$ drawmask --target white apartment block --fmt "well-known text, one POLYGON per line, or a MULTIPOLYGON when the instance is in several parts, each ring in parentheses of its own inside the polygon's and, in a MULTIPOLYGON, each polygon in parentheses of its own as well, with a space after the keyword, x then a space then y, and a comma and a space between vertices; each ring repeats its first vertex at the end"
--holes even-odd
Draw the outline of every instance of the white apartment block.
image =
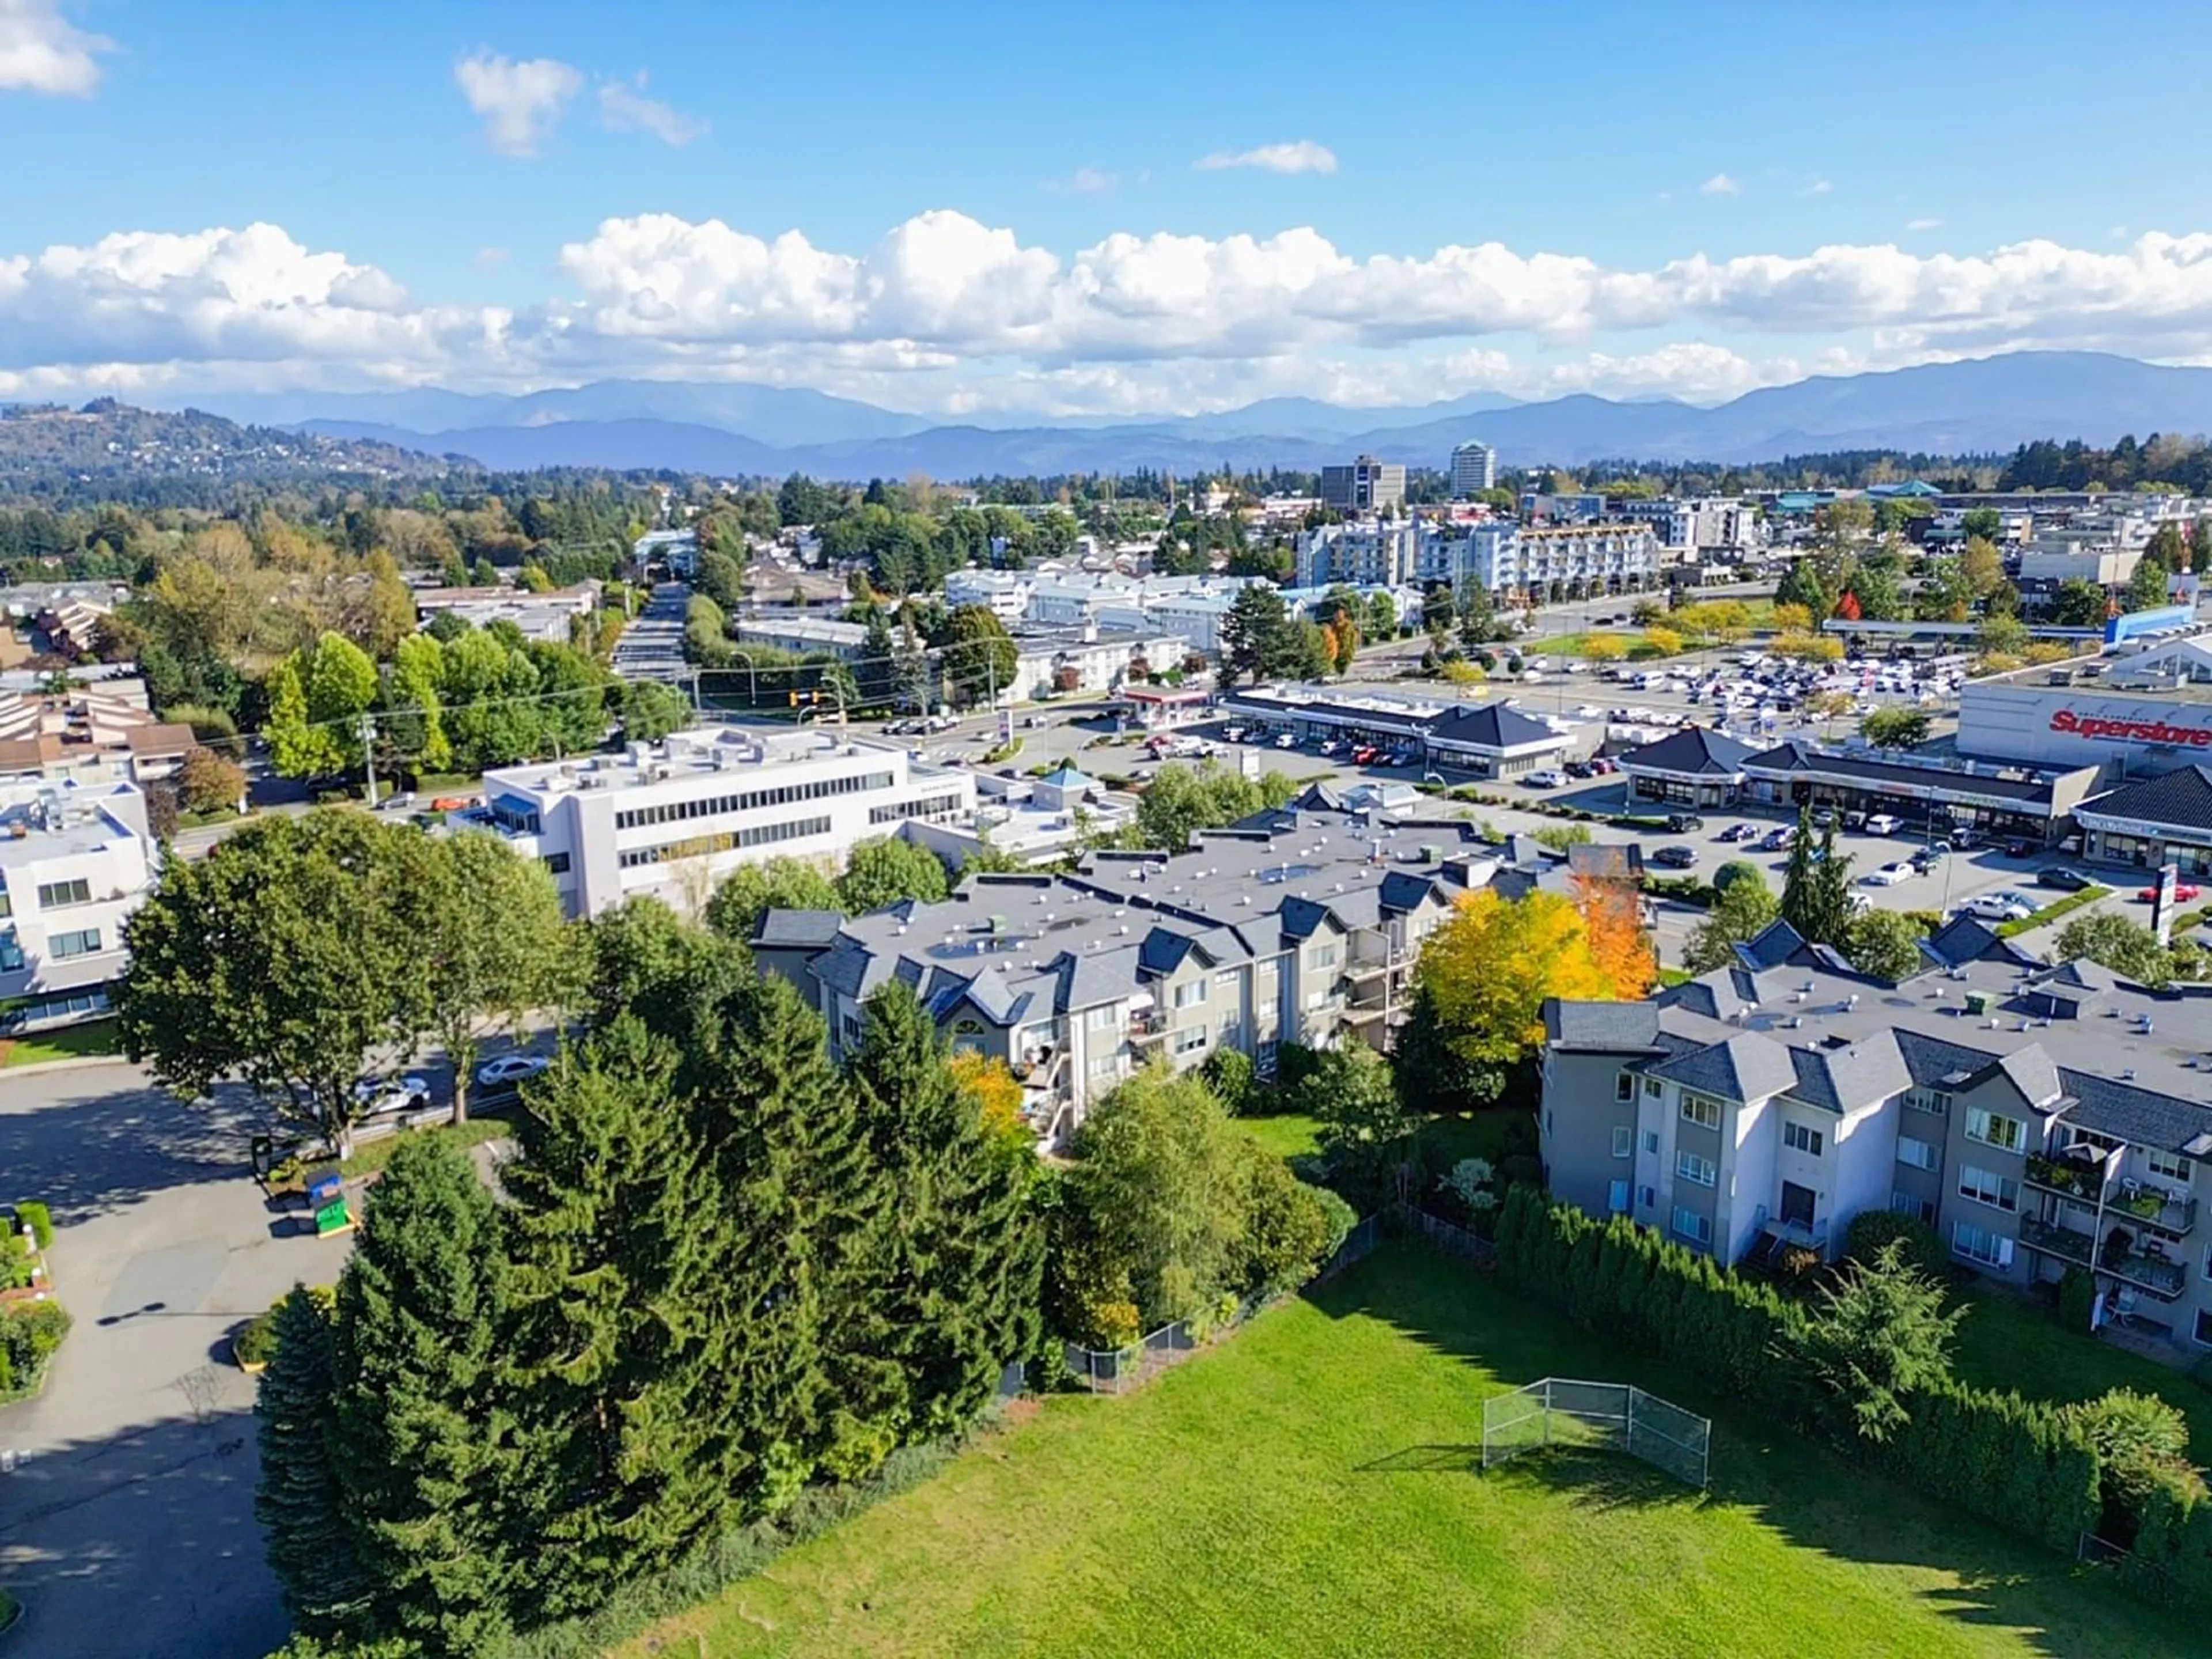
POLYGON ((1438 526, 1429 523, 1366 520, 1322 526, 1302 533, 1295 543, 1296 579, 1300 587, 1323 587, 1338 583, 1398 587, 1419 581, 1427 550, 1448 540, 1438 526))
POLYGON ((144 795, 130 781, 0 784, 0 1030, 31 1029, 106 1012, 107 986, 127 964, 124 925, 150 890, 159 858, 149 838, 144 795))
POLYGON ((1472 439, 1455 447, 1451 453, 1449 470, 1451 495, 1456 499, 1465 499, 1496 487, 1498 466, 1495 447, 1472 439))
POLYGON ((963 769, 927 767, 902 748, 827 729, 770 734, 732 726, 675 732, 662 744, 632 744, 620 754, 498 769, 484 775, 485 805, 468 822, 502 835, 521 854, 540 860, 553 875, 569 915, 588 919, 641 894, 689 908, 738 866, 782 854, 836 867, 858 842, 894 834, 908 820, 951 821, 973 817, 975 780, 963 769))
POLYGON ((1459 589, 1476 581, 1493 593, 1537 599, 1580 589, 1593 593, 1628 592, 1649 586, 1661 571, 1658 542, 1649 525, 1640 521, 1600 521, 1551 526, 1486 525, 1474 526, 1455 547, 1453 583, 1459 589))
POLYGON ((1647 500, 1608 500, 1607 512, 1610 518, 1648 523, 1663 553, 1684 556, 1711 551, 1741 553, 1753 550, 1763 544, 1757 508, 1737 499, 1723 497, 1660 498, 1647 500))

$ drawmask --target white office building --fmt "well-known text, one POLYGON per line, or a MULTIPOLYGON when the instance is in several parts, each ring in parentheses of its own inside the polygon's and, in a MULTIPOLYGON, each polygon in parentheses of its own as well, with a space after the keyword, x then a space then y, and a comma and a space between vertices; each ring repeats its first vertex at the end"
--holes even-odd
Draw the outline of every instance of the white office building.
POLYGON ((784 854, 837 868, 856 842, 895 833, 908 820, 954 821, 973 816, 975 781, 964 769, 927 766, 900 747, 830 728, 770 733, 733 726, 675 732, 662 744, 632 744, 622 753, 499 769, 484 775, 485 803, 468 820, 506 836, 520 853, 539 859, 553 875, 571 916, 592 917, 641 894, 690 909, 738 866, 784 854))
POLYGON ((149 891, 159 859, 149 835, 144 794, 130 781, 82 782, 0 784, 0 1032, 36 1029, 106 1012, 108 986, 127 964, 124 925, 149 891))
POLYGON ((1451 494, 1456 499, 1466 499, 1496 487, 1497 453, 1493 447, 1472 439, 1455 447, 1451 453, 1449 471, 1451 494))

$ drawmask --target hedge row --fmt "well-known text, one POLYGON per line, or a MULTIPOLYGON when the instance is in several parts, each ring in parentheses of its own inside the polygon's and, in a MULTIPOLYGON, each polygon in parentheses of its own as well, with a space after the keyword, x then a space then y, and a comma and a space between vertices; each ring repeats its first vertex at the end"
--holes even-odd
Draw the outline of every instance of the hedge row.
MULTIPOLYGON (((1710 1391, 1745 1402, 1804 1431, 1823 1434, 1956 1506, 2058 1549, 2074 1550, 2081 1533, 2094 1530, 2100 1510, 2096 1453, 2062 1408, 1953 1384, 1912 1396, 1908 1425, 1879 1445, 1851 1436, 1838 1413, 1823 1410, 1823 1395, 1802 1356, 1807 1316, 1802 1306, 1620 1215, 1602 1222, 1522 1187, 1507 1194, 1497 1229, 1498 1273, 1508 1285, 1586 1326, 1605 1330, 1691 1376, 1710 1391)), ((2203 1529, 2212 1539, 2212 1515, 2203 1529)))
POLYGON ((1999 938, 2010 938, 2047 925, 2109 896, 2112 890, 2107 887, 2094 884, 2036 910, 2027 917, 1998 924, 1995 931, 1999 938))
POLYGON ((2148 1492, 2139 1515, 2139 1528, 2132 1547, 2136 1559, 2160 1570, 2179 1598, 2200 1605, 2212 1605, 2212 1500, 2179 1492, 2163 1482, 2148 1492))

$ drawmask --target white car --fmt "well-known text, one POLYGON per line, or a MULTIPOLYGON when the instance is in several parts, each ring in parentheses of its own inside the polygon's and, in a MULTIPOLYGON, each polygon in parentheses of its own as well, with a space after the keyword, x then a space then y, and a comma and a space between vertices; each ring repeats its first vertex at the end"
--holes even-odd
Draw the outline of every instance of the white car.
POLYGON ((480 1066, 477 1073, 477 1082, 483 1086, 510 1085, 541 1073, 548 1068, 550 1062, 545 1057, 533 1054, 512 1054, 496 1058, 480 1066))
POLYGON ((1893 814, 1877 813, 1868 817, 1863 826, 1867 834, 1879 836, 1893 836, 1903 828, 1902 821, 1893 814))
POLYGON ((2017 896, 2004 893, 1988 893, 1977 896, 1960 907, 1965 913, 1978 918, 2002 921, 2022 920, 2033 915, 2034 907, 2021 902, 2017 896))
POLYGON ((365 1116, 402 1112, 428 1105, 430 1095, 429 1080, 418 1074, 406 1074, 384 1079, 363 1079, 356 1084, 353 1093, 365 1116))
POLYGON ((1907 861, 1898 861, 1886 865, 1869 872, 1863 879, 1865 884, 1875 886, 1887 886, 1899 884, 1911 878, 1916 872, 1912 866, 1907 861))
POLYGON ((1296 747, 1297 739, 1293 734, 1286 732, 1277 736, 1274 741, 1274 746, 1280 750, 1288 750, 1296 747))

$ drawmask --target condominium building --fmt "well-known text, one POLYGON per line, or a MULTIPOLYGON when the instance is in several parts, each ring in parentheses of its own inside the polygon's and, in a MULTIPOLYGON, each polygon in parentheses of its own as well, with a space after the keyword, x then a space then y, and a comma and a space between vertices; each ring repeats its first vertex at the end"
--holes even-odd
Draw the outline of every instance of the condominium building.
POLYGON ((1427 550, 1444 544, 1446 538, 1437 526, 1426 523, 1369 520, 1322 526, 1303 532, 1295 541, 1296 579, 1300 587, 1322 587, 1339 583, 1395 587, 1419 582, 1427 550))
POLYGON ((1658 544, 1649 525, 1636 520, 1526 526, 1502 524, 1474 526, 1455 547, 1454 586, 1478 583, 1492 592, 1533 599, 1564 597, 1577 590, 1591 593, 1624 592, 1647 587, 1659 576, 1658 544))
POLYGON ((127 964, 124 925, 149 891, 159 859, 149 836, 144 794, 130 781, 0 783, 0 1032, 35 1029, 106 1012, 108 986, 127 964))
POLYGON ((1738 499, 1724 497, 1662 497, 1655 499, 1607 499, 1605 516, 1648 523, 1662 552, 1685 557, 1703 552, 1743 553, 1753 551, 1763 544, 1762 529, 1757 508, 1738 499))
POLYGON ((1870 1209, 1893 1209, 1932 1224, 1962 1265, 2023 1286, 2076 1268, 2094 1275, 2103 1312, 2185 1347, 2212 1347, 2212 1235, 2197 1231, 2202 1200, 2212 1197, 2212 1103, 2203 1097, 2204 1055, 2212 1053, 2212 999, 2200 987, 2153 992, 2085 960, 2053 966, 1967 918, 1927 940, 1928 970, 1895 984, 1853 973, 1834 951, 1806 945, 1783 923, 1738 951, 1738 962, 1636 1003, 1548 1001, 1539 1128, 1551 1191, 1594 1215, 1625 1214, 1730 1264, 1797 1246, 1833 1258, 1854 1216, 1870 1209))
POLYGON ((127 781, 143 784, 173 775, 198 740, 189 725, 157 720, 149 709, 144 681, 124 674, 72 684, 65 691, 49 691, 37 685, 18 690, 0 689, 0 780, 52 785, 73 781, 89 784, 127 781))
POLYGON ((912 985, 957 1048, 1004 1058, 1024 1083, 1029 1121, 1049 1140, 1078 1125, 1089 1104, 1154 1057, 1186 1070, 1226 1047, 1250 1055, 1262 1076, 1273 1076, 1280 1045, 1386 1044, 1410 997, 1410 972, 1423 939, 1449 915, 1453 897, 1492 870, 1465 822, 1395 823, 1354 809, 1318 785, 1289 805, 1200 837, 1188 853, 1094 854, 1069 875, 977 876, 939 904, 909 901, 851 920, 770 911, 753 943, 761 968, 791 977, 818 1006, 839 1053, 859 1042, 866 997, 894 981, 912 985))
POLYGON ((1401 464, 1382 462, 1370 455, 1360 455, 1351 464, 1323 466, 1321 477, 1321 495, 1323 505, 1343 512, 1365 514, 1404 503, 1406 490, 1406 467, 1401 464))
POLYGON ((469 824, 496 832, 551 872, 571 916, 592 917, 642 893, 690 908, 738 866, 781 855, 839 866, 855 842, 896 833, 907 820, 954 821, 973 817, 975 781, 965 769, 926 766, 900 746, 827 730, 770 733, 731 726, 675 732, 660 744, 634 743, 619 754, 497 769, 484 775, 485 805, 467 817, 469 824))
POLYGON ((1450 491, 1455 498, 1464 499, 1496 487, 1497 456, 1495 447, 1472 439, 1455 447, 1451 453, 1449 469, 1450 491))

